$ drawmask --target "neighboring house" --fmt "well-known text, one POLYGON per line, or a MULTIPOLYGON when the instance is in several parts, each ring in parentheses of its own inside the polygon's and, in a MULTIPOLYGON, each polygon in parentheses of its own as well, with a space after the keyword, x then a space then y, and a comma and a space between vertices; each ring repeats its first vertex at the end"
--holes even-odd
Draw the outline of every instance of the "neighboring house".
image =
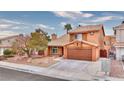
POLYGON ((0 38, 0 55, 3 55, 4 50, 6 49, 10 49, 12 46, 13 42, 15 42, 16 38, 20 35, 12 35, 14 36, 9 36, 0 38))
POLYGON ((107 50, 107 56, 109 56, 110 51, 113 52, 114 52, 113 48, 116 41, 116 39, 114 35, 108 35, 106 36, 105 36, 104 40, 105 46, 105 50, 107 50))
POLYGON ((114 45, 116 49, 116 59, 118 60, 122 60, 122 56, 124 55, 124 23, 123 23, 118 26, 113 27, 114 33, 116 37, 116 43, 114 45))
POLYGON ((52 34, 52 38, 53 38, 51 42, 48 43, 48 55, 57 55, 65 57, 63 58, 73 59, 88 60, 97 61, 95 60, 99 59, 100 55, 100 49, 104 49, 104 40, 105 34, 104 30, 103 25, 89 25, 87 26, 82 26, 78 27, 75 29, 69 32, 69 33, 62 36, 58 38, 57 38, 56 34, 52 34))

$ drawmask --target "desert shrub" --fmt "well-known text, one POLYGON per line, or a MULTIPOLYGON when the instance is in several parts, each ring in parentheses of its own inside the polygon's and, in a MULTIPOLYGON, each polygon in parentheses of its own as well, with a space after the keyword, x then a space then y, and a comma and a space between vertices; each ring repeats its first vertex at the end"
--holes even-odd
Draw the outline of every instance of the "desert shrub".
POLYGON ((5 50, 4 51, 4 56, 8 56, 9 57, 14 55, 15 54, 12 50, 8 49, 7 49, 5 50))

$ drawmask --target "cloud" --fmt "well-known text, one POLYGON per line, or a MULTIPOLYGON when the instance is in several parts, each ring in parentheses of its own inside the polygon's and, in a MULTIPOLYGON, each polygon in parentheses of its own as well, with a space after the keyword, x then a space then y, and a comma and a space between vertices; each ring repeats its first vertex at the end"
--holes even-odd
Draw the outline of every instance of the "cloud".
POLYGON ((93 22, 103 22, 111 20, 115 17, 113 16, 105 16, 103 17, 99 17, 94 20, 91 21, 93 22))
POLYGON ((78 25, 83 25, 81 26, 90 25, 92 24, 84 23, 78 23, 78 25))
POLYGON ((11 24, 0 24, 0 29, 4 29, 8 28, 12 26, 11 24))
POLYGON ((68 24, 66 22, 62 22, 61 21, 60 26, 64 27, 64 25, 68 24))
POLYGON ((0 19, 0 22, 2 22, 10 24, 25 24, 20 22, 19 22, 6 19, 0 19))
POLYGON ((88 18, 93 16, 93 14, 89 13, 85 13, 78 11, 54 11, 53 13, 57 16, 65 18, 73 19, 80 18, 85 17, 83 18, 88 18))
POLYGON ((0 29, 1 31, 6 30, 12 30, 23 29, 27 27, 28 27, 27 24, 20 22, 6 19, 0 19, 0 29))
POLYGON ((103 22, 113 20, 119 19, 123 19, 124 17, 120 16, 101 16, 103 17, 98 17, 95 19, 90 21, 93 22, 103 22))
POLYGON ((13 35, 18 35, 19 33, 12 31, 0 31, 0 38, 13 35))
POLYGON ((12 20, 4 19, 0 19, 0 38, 5 36, 16 35, 20 33, 24 32, 25 30, 26 29, 30 27, 31 29, 31 25, 29 24, 27 24, 25 23, 12 20), (21 31, 22 31, 22 32, 21 32, 21 31))
POLYGON ((41 28, 47 30, 54 30, 55 28, 47 25, 41 24, 36 24, 36 28, 41 28))
POLYGON ((15 26, 11 28, 16 30, 18 29, 20 29, 22 28, 18 26, 15 26))

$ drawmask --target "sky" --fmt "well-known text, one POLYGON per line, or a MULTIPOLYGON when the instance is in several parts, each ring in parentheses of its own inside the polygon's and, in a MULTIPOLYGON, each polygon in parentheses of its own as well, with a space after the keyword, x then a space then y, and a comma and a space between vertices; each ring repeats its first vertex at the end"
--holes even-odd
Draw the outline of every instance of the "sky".
POLYGON ((113 33, 113 27, 119 25, 124 19, 124 12, 122 11, 113 11, 115 12, 109 11, 29 11, 31 12, 27 11, 1 11, 0 14, 0 36, 5 36, 19 34, 29 34, 34 31, 35 31, 36 28, 40 28, 47 32, 48 32, 49 35, 53 33, 55 33, 59 36, 65 34, 66 32, 64 29, 64 25, 68 23, 71 24, 73 29, 79 25, 88 25, 103 24, 106 35, 112 35, 113 33))

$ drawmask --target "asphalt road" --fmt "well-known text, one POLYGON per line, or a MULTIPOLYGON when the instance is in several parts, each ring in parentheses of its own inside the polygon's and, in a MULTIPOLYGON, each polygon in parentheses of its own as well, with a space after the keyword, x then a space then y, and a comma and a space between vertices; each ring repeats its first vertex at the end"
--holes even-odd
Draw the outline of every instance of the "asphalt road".
POLYGON ((49 77, 45 76, 32 74, 24 72, 22 72, 14 70, 3 68, 0 67, 0 81, 65 81, 65 80, 54 78, 49 77))

